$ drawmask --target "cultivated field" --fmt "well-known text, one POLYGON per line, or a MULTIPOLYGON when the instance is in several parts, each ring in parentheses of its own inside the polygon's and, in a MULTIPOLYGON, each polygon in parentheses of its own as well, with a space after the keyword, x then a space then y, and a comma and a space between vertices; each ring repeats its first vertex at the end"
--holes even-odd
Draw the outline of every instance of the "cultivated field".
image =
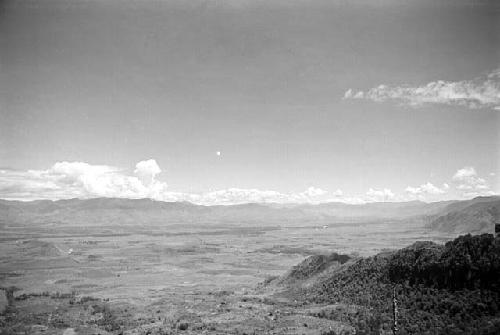
POLYGON ((279 333, 302 333, 308 331, 315 333, 335 327, 340 329, 346 325, 331 325, 332 321, 312 317, 289 301, 274 300, 271 292, 258 289, 260 283, 272 276, 279 276, 308 256, 334 252, 362 256, 372 255, 384 250, 404 247, 418 240, 446 241, 456 235, 431 233, 420 225, 400 221, 384 222, 349 223, 336 222, 326 225, 249 225, 240 224, 208 225, 190 224, 101 226, 97 225, 72 227, 55 224, 40 224, 28 228, 4 226, 1 233, 0 254, 0 277, 2 287, 17 286, 15 303, 20 323, 31 332, 39 331, 61 333, 65 330, 81 333, 101 332, 160 333, 166 329, 170 332, 217 333, 259 333, 273 330, 279 333), (106 313, 98 312, 99 321, 94 318, 96 306, 91 300, 82 302, 82 297, 91 297, 110 310, 109 320, 105 320, 106 313), (275 315, 278 308, 280 316, 275 315))

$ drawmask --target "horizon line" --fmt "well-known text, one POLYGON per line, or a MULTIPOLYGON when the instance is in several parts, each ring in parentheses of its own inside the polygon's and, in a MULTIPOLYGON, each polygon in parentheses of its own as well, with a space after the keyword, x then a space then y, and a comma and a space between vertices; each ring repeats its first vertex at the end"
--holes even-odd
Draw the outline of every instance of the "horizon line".
POLYGON ((354 206, 361 206, 371 204, 394 204, 417 203, 422 203, 427 204, 449 202, 454 202, 467 201, 484 198, 500 198, 500 195, 488 195, 484 196, 478 196, 468 199, 453 199, 433 201, 425 201, 417 199, 405 201, 376 201, 360 203, 351 203, 339 201, 329 201, 312 203, 310 202, 271 202, 273 201, 265 202, 248 202, 229 204, 199 204, 185 200, 183 201, 171 201, 159 200, 147 197, 141 198, 111 197, 98 197, 80 198, 76 197, 72 198, 50 199, 26 199, 26 200, 10 198, 0 198, 0 201, 28 203, 46 201, 54 202, 75 200, 84 201, 100 199, 113 200, 130 200, 134 201, 143 200, 147 200, 155 202, 174 204, 189 204, 194 206, 211 207, 226 206, 224 207, 247 205, 280 205, 284 206, 288 205, 297 206, 306 205, 315 206, 329 204, 340 204, 354 206))

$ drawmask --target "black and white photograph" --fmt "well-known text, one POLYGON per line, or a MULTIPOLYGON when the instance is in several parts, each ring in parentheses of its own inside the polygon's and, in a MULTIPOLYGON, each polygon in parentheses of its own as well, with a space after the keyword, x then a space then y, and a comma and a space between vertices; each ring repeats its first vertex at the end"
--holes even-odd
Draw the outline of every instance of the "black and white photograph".
POLYGON ((257 335, 261 334, 290 335, 500 335, 500 0, 0 0, 0 335, 257 335))

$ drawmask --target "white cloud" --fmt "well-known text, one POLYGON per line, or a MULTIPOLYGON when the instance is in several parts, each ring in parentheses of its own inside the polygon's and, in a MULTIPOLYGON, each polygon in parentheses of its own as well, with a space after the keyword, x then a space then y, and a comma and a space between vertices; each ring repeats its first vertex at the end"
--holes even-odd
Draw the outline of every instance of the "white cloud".
POLYGON ((404 198, 407 200, 415 200, 417 199, 423 201, 433 201, 442 199, 442 195, 447 194, 450 187, 451 186, 446 183, 443 184, 441 188, 429 182, 416 187, 408 186, 405 190, 406 194, 404 198))
POLYGON ((316 203, 325 202, 324 196, 330 195, 335 196, 342 193, 342 191, 338 190, 330 194, 329 192, 319 188, 314 187, 310 187, 303 192, 293 193, 285 193, 269 190, 248 189, 232 188, 204 193, 197 195, 191 195, 191 201, 199 204, 208 205, 214 205, 219 204, 226 205, 231 204, 254 203, 316 203))
POLYGON ((104 165, 92 165, 82 162, 57 162, 47 170, 30 170, 26 172, 14 171, 8 171, 0 176, 0 197, 7 198, 34 199, 55 199, 77 197, 83 198, 96 197, 157 198, 166 191, 167 184, 156 180, 155 176, 161 171, 154 160, 138 162, 135 173, 139 176, 127 175, 117 168, 104 165))
POLYGON ((456 189, 462 192, 462 197, 471 197, 483 195, 491 195, 495 193, 491 191, 489 186, 485 179, 479 177, 474 167, 468 166, 470 167, 465 167, 456 171, 452 178, 452 179, 455 184, 456 189))
POLYGON ((496 69, 487 75, 470 80, 466 80, 454 82, 440 80, 431 82, 423 86, 414 87, 408 86, 394 86, 382 85, 372 88, 365 92, 360 90, 356 92, 352 89, 348 89, 344 95, 344 99, 367 99, 377 102, 381 102, 393 100, 411 106, 420 106, 424 104, 441 104, 465 106, 469 108, 491 108, 496 110, 500 110, 500 69, 496 69))
POLYGON ((272 202, 281 203, 289 202, 288 196, 277 191, 250 189, 228 188, 230 189, 209 192, 194 196, 193 202, 204 205, 224 205, 248 203, 268 203, 272 202))
POLYGON ((312 197, 321 196, 327 194, 328 192, 322 189, 313 187, 310 187, 305 191, 300 194, 306 197, 312 197))
MULTIPOLYGON (((38 170, 18 171, 7 169, 0 170, 0 198, 21 200, 108 197, 131 198, 150 198, 163 201, 185 201, 205 205, 224 205, 250 203, 308 203, 341 202, 355 204, 386 201, 406 201, 414 199, 425 200, 440 200, 444 194, 452 192, 449 185, 445 183, 438 187, 429 182, 416 187, 408 186, 403 194, 396 194, 388 188, 377 189, 371 188, 363 195, 344 195, 342 190, 329 191, 313 186, 303 191, 286 193, 270 190, 231 188, 202 193, 189 193, 175 192, 168 189, 167 183, 159 179, 162 170, 154 159, 137 162, 133 171, 106 165, 93 165, 83 162, 58 162, 46 170, 38 170)), ((487 182, 479 176, 473 167, 464 167, 456 172, 452 178, 454 190, 464 197, 493 194, 487 182)))
POLYGON ((331 192, 332 197, 333 196, 336 197, 341 197, 343 195, 343 191, 340 189, 335 190, 337 191, 331 192))
POLYGON ((423 184, 417 187, 412 187, 408 186, 405 190, 406 192, 414 195, 429 194, 433 195, 440 194, 444 194, 449 187, 449 185, 447 184, 443 184, 443 188, 436 187, 436 186, 429 182, 425 183, 427 184, 423 184))
POLYGON ((457 170, 455 174, 453 175, 452 179, 456 181, 458 181, 465 180, 465 179, 477 176, 477 173, 474 167, 464 167, 464 168, 457 170))
POLYGON ((351 89, 349 89, 345 92, 344 97, 344 99, 361 99, 364 97, 364 93, 361 91, 355 92, 351 89))
POLYGON ((136 164, 136 168, 134 172, 141 180, 145 185, 149 185, 155 182, 155 177, 162 171, 155 160, 153 159, 148 159, 150 160, 141 161, 136 164))
POLYGON ((376 202, 391 201, 395 200, 395 195, 391 190, 386 188, 378 190, 376 189, 370 188, 366 193, 366 198, 367 202, 376 202))
POLYGON ((188 201, 193 203, 207 205, 253 203, 317 203, 326 201, 326 197, 339 197, 343 194, 341 190, 331 192, 312 186, 302 192, 282 193, 270 190, 247 189, 233 188, 197 194, 168 191, 167 183, 156 179, 162 170, 154 159, 137 162, 133 174, 127 174, 125 170, 105 165, 93 165, 82 162, 58 162, 46 170, 34 170, 22 171, 2 170, 0 174, 0 198, 28 200, 39 199, 85 198, 98 197, 139 198, 150 198, 163 201, 188 201))

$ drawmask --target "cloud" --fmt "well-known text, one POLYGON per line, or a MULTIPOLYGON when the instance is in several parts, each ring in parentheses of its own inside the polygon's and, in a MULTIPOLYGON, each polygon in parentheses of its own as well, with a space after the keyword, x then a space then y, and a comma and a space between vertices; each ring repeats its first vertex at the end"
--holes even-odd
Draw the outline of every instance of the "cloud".
POLYGON ((138 176, 144 184, 149 185, 155 182, 155 177, 162 171, 155 160, 153 159, 148 159, 150 160, 141 161, 136 164, 136 168, 133 172, 138 175, 138 176))
POLYGON ((395 200, 395 195, 391 190, 386 188, 378 190, 376 189, 370 188, 366 193, 366 201, 369 202, 377 202, 390 201, 395 200))
POLYGON ((321 196, 327 194, 328 192, 322 189, 313 187, 309 187, 306 191, 302 192, 301 195, 307 197, 312 197, 321 196))
POLYGON ((348 89, 344 95, 344 99, 362 99, 371 100, 376 102, 395 101, 414 107, 426 104, 439 104, 465 106, 472 109, 479 108, 491 108, 495 110, 500 110, 500 68, 484 76, 473 79, 454 82, 440 80, 431 82, 423 86, 412 87, 410 86, 396 86, 382 85, 372 88, 365 92, 360 90, 356 92, 352 89, 348 89))
POLYGON ((364 98, 364 94, 362 91, 354 92, 353 89, 349 89, 345 92, 344 97, 344 99, 360 99, 364 98))
POLYGON ((336 198, 342 196, 342 190, 331 192, 312 186, 301 192, 282 193, 270 190, 247 189, 233 188, 197 194, 170 191, 166 182, 160 181, 157 177, 163 172, 154 159, 137 162, 133 174, 128 173, 123 169, 106 165, 93 165, 83 162, 58 162, 46 170, 34 170, 22 171, 0 170, 0 198, 25 200, 42 199, 86 198, 99 197, 136 198, 150 198, 163 201, 187 201, 198 204, 207 205, 223 205, 249 203, 316 203, 323 202, 328 198, 336 198))
POLYGON ((334 197, 342 194, 342 190, 338 190, 332 193, 322 189, 314 187, 310 187, 302 192, 283 193, 270 190, 248 189, 232 188, 204 193, 197 195, 191 195, 191 202, 206 205, 224 205, 250 203, 318 203, 327 201, 324 196, 332 196, 334 197))
POLYGON ((469 166, 461 169, 457 170, 455 174, 453 175, 452 180, 455 184, 456 189, 460 191, 463 197, 473 197, 483 195, 491 195, 495 193, 491 191, 489 186, 485 179, 479 177, 474 167, 469 166))
POLYGON ((460 181, 465 180, 469 178, 477 176, 477 173, 474 167, 464 167, 464 168, 457 170, 455 174, 453 175, 452 179, 456 181, 460 181))
POLYGON ((98 197, 156 198, 166 191, 168 184, 156 180, 155 176, 161 171, 154 160, 138 162, 135 172, 137 176, 124 174, 120 169, 105 165, 92 165, 82 162, 57 162, 50 168, 46 170, 8 171, 0 175, 0 197, 4 198, 35 199, 56 199, 77 197, 81 198, 98 197))
POLYGON ((224 205, 250 203, 283 203, 290 202, 286 195, 276 191, 252 189, 228 188, 230 189, 214 191, 195 196, 195 198, 193 202, 204 205, 224 205))
POLYGON ((334 197, 341 197, 343 195, 343 191, 341 189, 337 189, 336 191, 329 193, 334 197))
POLYGON ((418 196, 427 194, 431 195, 444 194, 449 187, 447 183, 443 184, 443 188, 436 187, 436 186, 429 182, 425 183, 427 184, 423 184, 417 187, 412 187, 408 186, 405 190, 407 193, 418 196))
POLYGON ((370 188, 364 195, 345 195, 342 190, 328 191, 311 185, 304 191, 286 193, 273 190, 231 188, 201 193, 188 193, 171 191, 160 176, 164 173, 154 158, 138 162, 133 170, 104 165, 94 165, 83 162, 58 162, 45 170, 18 171, 4 168, 0 170, 0 198, 24 200, 108 197, 127 198, 149 198, 162 201, 185 201, 202 205, 226 205, 250 203, 286 203, 295 204, 304 203, 315 204, 329 202, 339 202, 358 204, 371 202, 421 200, 440 200, 446 194, 453 192, 467 198, 482 195, 494 194, 485 180, 478 175, 473 166, 465 167, 456 171, 452 178, 453 190, 446 182, 440 187, 428 182, 416 187, 408 186, 400 195, 387 188, 370 188))

